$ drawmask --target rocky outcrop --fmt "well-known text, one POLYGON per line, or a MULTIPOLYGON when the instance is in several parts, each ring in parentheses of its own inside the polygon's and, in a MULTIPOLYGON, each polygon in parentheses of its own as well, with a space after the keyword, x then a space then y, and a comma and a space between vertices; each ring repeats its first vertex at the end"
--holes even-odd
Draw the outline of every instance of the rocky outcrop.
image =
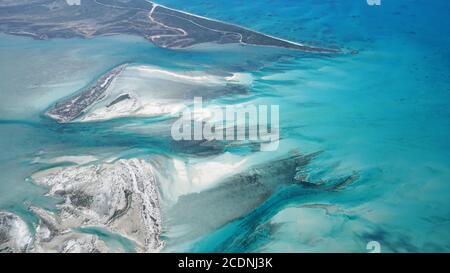
POLYGON ((108 252, 108 249, 104 242, 94 235, 76 232, 72 230, 64 228, 64 226, 61 222, 59 217, 53 213, 42 209, 32 207, 31 211, 39 217, 39 222, 36 231, 35 238, 29 252, 46 253, 95 253, 108 252))
POLYGON ((144 160, 136 159, 128 159, 109 164, 56 168, 38 173, 33 176, 35 183, 49 187, 48 196, 62 197, 64 201, 58 205, 59 212, 54 214, 40 209, 32 208, 33 212, 39 216, 40 220, 34 245, 34 251, 41 252, 49 251, 62 252, 106 252, 104 245, 95 238, 87 234, 74 234, 73 229, 89 226, 99 227, 115 233, 134 241, 138 252, 155 252, 160 250, 164 244, 159 237, 161 230, 161 221, 158 192, 152 166, 144 160))
POLYGON ((20 217, 14 214, 8 212, 0 211, 0 253, 18 253, 25 252, 30 244, 32 239, 31 234, 27 225, 20 217))

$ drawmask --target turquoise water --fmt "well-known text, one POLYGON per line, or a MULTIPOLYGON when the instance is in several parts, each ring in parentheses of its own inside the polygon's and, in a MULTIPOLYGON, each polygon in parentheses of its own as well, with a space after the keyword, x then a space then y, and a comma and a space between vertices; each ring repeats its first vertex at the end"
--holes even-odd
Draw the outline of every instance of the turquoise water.
MULTIPOLYGON (((167 137, 150 133, 157 120, 142 118, 129 118, 95 123, 59 125, 42 117, 42 113, 51 103, 78 90, 115 65, 124 62, 157 66, 169 70, 189 70, 215 72, 244 72, 252 74, 251 95, 245 99, 257 103, 280 105, 282 143, 278 152, 257 156, 259 161, 267 161, 295 150, 305 153, 323 151, 308 168, 310 180, 332 179, 357 173, 360 178, 344 190, 335 192, 307 191, 297 186, 283 186, 265 202, 248 214, 217 229, 180 243, 170 226, 166 227, 167 251, 232 252, 297 252, 320 251, 366 252, 367 242, 378 241, 385 252, 407 252, 450 251, 450 165, 450 111, 447 105, 450 99, 449 50, 450 30, 446 23, 450 5, 447 1, 383 1, 380 7, 369 7, 365 1, 252 1, 186 1, 166 0, 159 3, 201 15, 235 23, 273 35, 300 42, 343 48, 346 54, 324 57, 271 48, 211 45, 177 51, 159 49, 136 37, 118 37, 41 41, 2 35, 0 39, 0 92, 2 96, 0 103, 0 208, 16 212, 32 224, 37 220, 25 210, 30 204, 52 208, 57 201, 44 197, 45 190, 34 185, 27 178, 38 169, 48 168, 49 164, 36 163, 35 159, 72 155, 91 155, 101 159, 113 156, 130 157, 160 154, 177 157, 192 157, 199 151, 178 149, 167 137)), ((249 153, 238 149, 230 152, 255 160, 249 153)))
POLYGON ((128 253, 134 253, 135 251, 135 247, 134 243, 130 240, 117 234, 112 233, 107 231, 100 228, 92 227, 84 227, 86 228, 82 228, 78 229, 79 232, 88 234, 92 234, 97 236, 106 243, 106 244, 108 248, 118 252, 122 251, 126 251, 128 253))

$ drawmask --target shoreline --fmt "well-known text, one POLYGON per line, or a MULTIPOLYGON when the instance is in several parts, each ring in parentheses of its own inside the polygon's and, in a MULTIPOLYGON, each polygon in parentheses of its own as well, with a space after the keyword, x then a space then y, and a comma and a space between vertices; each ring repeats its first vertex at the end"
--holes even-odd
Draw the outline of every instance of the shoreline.
POLYGON ((4 6, 0 10, 0 19, 3 13, 9 15, 0 21, 0 32, 17 36, 30 37, 37 40, 45 40, 59 38, 66 39, 75 37, 88 38, 117 35, 122 34, 142 37, 156 46, 175 50, 193 47, 204 43, 249 45, 281 48, 306 52, 327 54, 332 53, 340 53, 340 49, 335 49, 309 45, 280 38, 231 23, 218 20, 167 7, 151 1, 146 1, 149 5, 148 9, 131 6, 116 6, 102 3, 97 0, 92 2, 84 2, 80 5, 67 5, 61 7, 49 16, 45 16, 39 5, 31 3, 20 4, 12 7, 4 6), (25 4, 30 13, 22 14, 20 8, 25 4), (25 21, 26 25, 17 24, 18 21, 25 21), (97 16, 93 17, 97 10, 97 16), (128 18, 125 22, 122 18, 128 18), (85 11, 89 9, 89 14, 85 11))

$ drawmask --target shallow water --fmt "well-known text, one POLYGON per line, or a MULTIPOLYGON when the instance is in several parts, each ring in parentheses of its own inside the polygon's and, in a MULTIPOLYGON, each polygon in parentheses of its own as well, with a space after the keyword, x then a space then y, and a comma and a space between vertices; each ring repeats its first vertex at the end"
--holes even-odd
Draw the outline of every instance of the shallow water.
MULTIPOLYGON (((183 234, 191 232, 188 220, 183 226, 165 225, 166 251, 223 251, 265 252, 347 251, 365 252, 368 241, 378 241, 385 252, 450 251, 449 157, 450 151, 450 111, 447 105, 450 98, 449 56, 450 29, 445 24, 450 5, 447 1, 383 1, 381 7, 370 7, 363 1, 257 1, 243 5, 241 1, 190 1, 166 0, 159 3, 205 16, 231 22, 286 39, 325 46, 338 46, 347 53, 329 57, 313 55, 272 48, 206 45, 191 49, 172 51, 157 48, 140 38, 123 36, 82 40, 76 39, 43 41, 0 35, 0 93, 0 151, 0 208, 15 212, 25 217, 30 225, 36 220, 25 208, 31 204, 52 209, 57 201, 44 197, 45 190, 34 185, 27 179, 34 171, 54 165, 33 162, 37 158, 88 155, 101 159, 120 157, 141 157, 158 154, 192 163, 213 160, 224 165, 235 163, 237 158, 247 160, 239 169, 276 158, 297 149, 300 153, 323 152, 308 167, 309 180, 314 181, 339 178, 356 172, 361 178, 343 190, 334 192, 311 191, 295 186, 283 186, 253 211, 216 230, 201 234, 198 238, 180 239, 183 234), (200 71, 222 75, 226 73, 243 72, 251 75, 250 96, 216 99, 217 104, 247 101, 257 104, 280 104, 281 145, 277 152, 261 154, 238 148, 227 151, 237 156, 205 158, 195 146, 191 148, 177 146, 164 131, 166 121, 150 118, 125 118, 102 122, 59 125, 43 117, 42 113, 54 102, 75 92, 112 67, 123 62, 152 66, 177 72, 200 71)), ((205 165, 198 164, 197 175, 206 181, 213 180, 209 171, 198 171, 205 165)), ((164 211, 172 205, 172 200, 165 205, 164 211)), ((165 170, 175 176, 172 169, 165 170)))

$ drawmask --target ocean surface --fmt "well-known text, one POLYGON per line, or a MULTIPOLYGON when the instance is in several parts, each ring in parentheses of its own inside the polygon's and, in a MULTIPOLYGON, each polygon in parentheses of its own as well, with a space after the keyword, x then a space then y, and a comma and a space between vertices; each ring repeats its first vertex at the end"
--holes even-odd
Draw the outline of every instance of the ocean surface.
MULTIPOLYGON (((30 176, 35 172, 49 167, 95 160, 163 155, 183 161, 196 162, 198 178, 204 184, 198 191, 211 187, 218 169, 237 172, 245 166, 267 162, 295 151, 303 154, 321 152, 308 167, 308 179, 316 181, 335 179, 354 174, 360 178, 341 191, 307 192, 297 185, 282 185, 262 204, 243 216, 217 228, 197 230, 192 220, 176 226, 167 218, 164 227, 165 252, 367 252, 367 244, 372 241, 379 242, 382 252, 449 252, 450 248, 450 48, 449 0, 382 0, 381 6, 370 6, 363 0, 344 1, 334 0, 324 1, 308 0, 248 1, 160 0, 161 4, 207 17, 237 24, 281 38, 312 45, 341 48, 344 53, 325 56, 274 48, 234 45, 206 45, 175 51, 158 48, 138 37, 122 36, 82 39, 37 41, 28 38, 0 35, 0 209, 14 212, 23 217, 31 227, 38 221, 27 209, 31 204, 53 210, 59 200, 44 196, 47 190, 32 183, 30 176), (220 104, 247 102, 280 106, 281 143, 278 151, 265 153, 234 149, 213 157, 202 157, 196 149, 184 150, 173 146, 173 141, 152 131, 161 120, 152 118, 130 117, 97 122, 58 124, 42 115, 46 109, 56 101, 76 92, 113 67, 124 62, 137 66, 149 66, 168 71, 195 71, 199 73, 240 73, 252 90, 247 97, 226 96, 214 101, 220 104)), ((98 231, 100 238, 128 251, 134 248, 124 238, 98 231)), ((173 196, 177 195, 177 184, 162 188, 163 194, 173 196)), ((144 81, 137 83, 143 89, 158 92, 144 81)), ((163 205, 163 214, 172 205, 169 201, 163 205)), ((189 210, 202 210, 193 206, 189 210)), ((95 229, 86 232, 96 233, 95 229)))

